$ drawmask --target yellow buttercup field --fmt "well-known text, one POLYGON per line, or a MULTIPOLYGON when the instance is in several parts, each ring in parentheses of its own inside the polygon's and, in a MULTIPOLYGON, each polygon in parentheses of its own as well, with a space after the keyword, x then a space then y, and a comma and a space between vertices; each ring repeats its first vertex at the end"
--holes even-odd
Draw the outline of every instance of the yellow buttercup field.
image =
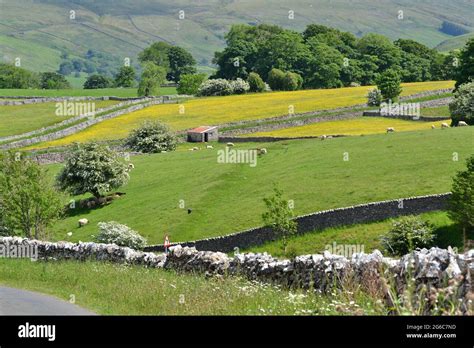
POLYGON ((248 134, 243 136, 250 137, 258 136, 279 137, 295 137, 310 136, 333 135, 350 135, 352 136, 385 133, 388 127, 393 127, 396 132, 404 131, 427 130, 431 129, 432 124, 439 129, 441 128, 441 123, 450 121, 425 122, 419 121, 410 121, 394 119, 390 119, 381 117, 363 117, 354 119, 331 121, 315 123, 303 126, 284 128, 278 130, 248 134))
MULTIPOLYGON (((192 99, 187 101, 180 105, 176 104, 158 105, 154 106, 99 123, 76 134, 49 142, 31 146, 30 148, 41 148, 61 146, 70 144, 74 142, 82 142, 118 139, 126 137, 130 131, 146 120, 158 120, 169 125, 175 131, 184 130, 202 125, 217 125, 232 122, 269 118, 288 114, 290 110, 297 113, 351 106, 366 103, 366 96, 371 86, 320 90, 308 90, 288 92, 278 92, 192 99)), ((430 90, 453 88, 454 81, 438 81, 436 82, 428 82, 403 84, 403 90, 402 95, 410 95, 430 90)))

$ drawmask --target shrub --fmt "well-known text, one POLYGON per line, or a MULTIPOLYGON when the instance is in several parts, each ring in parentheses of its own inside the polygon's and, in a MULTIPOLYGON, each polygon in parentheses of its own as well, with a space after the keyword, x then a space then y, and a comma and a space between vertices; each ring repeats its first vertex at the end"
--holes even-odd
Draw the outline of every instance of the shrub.
POLYGON ((206 75, 204 74, 183 74, 185 75, 181 75, 180 81, 178 86, 177 91, 180 94, 194 95, 197 94, 201 85, 206 79, 206 75))
POLYGON ((269 73, 268 76, 268 83, 272 90, 283 90, 285 83, 285 74, 282 70, 273 68, 269 73))
POLYGON ((121 246, 128 247, 134 249, 142 249, 146 244, 146 239, 139 234, 135 231, 131 229, 126 225, 120 224, 114 221, 109 222, 102 222, 98 223, 99 233, 97 237, 95 238, 96 242, 108 244, 115 244, 121 246))
POLYGON ((385 70, 385 72, 381 74, 377 80, 377 86, 379 90, 380 90, 384 100, 388 101, 389 100, 396 101, 402 90, 401 85, 401 80, 398 72, 392 69, 385 70))
POLYGON ((235 79, 237 80, 230 81, 230 83, 232 90, 232 94, 243 94, 249 91, 250 89, 250 87, 248 83, 240 78, 235 79))
POLYGON ((253 72, 251 73, 250 73, 247 79, 250 89, 251 92, 264 92, 265 90, 265 82, 261 79, 260 75, 254 72, 253 72))
POLYGON ((380 106, 381 103, 383 98, 381 93, 379 89, 377 88, 375 88, 370 91, 369 92, 367 96, 368 100, 367 105, 370 106, 380 106))
POLYGON ((199 88, 198 93, 199 96, 220 96, 229 95, 233 92, 231 83, 227 80, 223 79, 212 79, 203 82, 199 88))
POLYGON ((139 84, 137 92, 139 96, 143 96, 147 97, 158 93, 160 85, 165 82, 166 78, 166 69, 151 62, 145 62, 144 65, 142 75, 139 84))
POLYGON ((449 107, 452 119, 452 126, 458 126, 459 121, 463 121, 470 125, 474 125, 474 82, 470 82, 462 85, 455 91, 453 100, 450 104, 449 107))
POLYGON ((68 192, 73 195, 78 195, 90 192, 97 198, 108 192, 112 189, 117 188, 127 183, 129 179, 128 166, 123 162, 119 160, 118 155, 107 147, 92 143, 77 145, 76 146, 66 161, 65 165, 57 177, 58 186, 63 190, 68 192))
POLYGON ((418 248, 429 247, 432 245, 434 238, 433 229, 429 224, 414 216, 408 216, 394 222, 391 229, 386 235, 381 238, 382 245, 387 252, 392 255, 404 255, 418 248))
POLYGON ((291 72, 286 72, 283 82, 283 88, 281 89, 288 91, 292 91, 300 89, 302 87, 303 81, 302 77, 299 74, 291 72))
POLYGON ((147 121, 137 129, 132 130, 125 142, 125 146, 129 147, 131 150, 144 153, 159 153, 163 151, 172 151, 176 149, 177 141, 175 134, 171 132, 168 126, 160 123, 147 121))
POLYGON ((41 74, 41 78, 40 87, 43 89, 66 89, 71 88, 70 84, 69 83, 63 75, 53 72, 45 72, 41 74))

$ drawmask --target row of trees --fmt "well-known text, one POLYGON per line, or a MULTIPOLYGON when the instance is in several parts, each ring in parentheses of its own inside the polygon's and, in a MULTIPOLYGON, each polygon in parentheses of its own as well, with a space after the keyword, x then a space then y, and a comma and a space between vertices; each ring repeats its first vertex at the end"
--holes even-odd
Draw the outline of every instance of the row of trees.
POLYGON ((413 40, 400 39, 394 42, 379 34, 369 34, 359 39, 350 33, 316 24, 309 25, 303 33, 287 30, 275 25, 263 25, 253 26, 240 24, 232 26, 226 37, 227 46, 223 51, 215 53, 214 62, 219 68, 214 77, 219 78, 234 79, 238 78, 247 79, 251 72, 257 73, 267 82, 272 69, 294 72, 304 77, 303 88, 332 88, 357 84, 362 85, 374 84, 380 74, 389 69, 398 71, 403 82, 453 79, 456 75, 456 69, 460 59, 459 55, 453 52, 448 55, 444 55, 413 40))
POLYGON ((9 88, 22 89, 31 88, 54 89, 61 89, 70 88, 69 82, 60 74, 53 72, 36 73, 16 66, 11 64, 0 63, 0 88, 9 88))

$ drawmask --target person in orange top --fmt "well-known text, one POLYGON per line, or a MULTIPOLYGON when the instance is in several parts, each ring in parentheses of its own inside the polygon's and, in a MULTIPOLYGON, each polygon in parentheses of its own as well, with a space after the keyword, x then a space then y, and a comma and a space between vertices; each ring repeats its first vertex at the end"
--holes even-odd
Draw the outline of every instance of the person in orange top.
POLYGON ((167 255, 169 251, 169 247, 172 245, 170 243, 168 234, 166 234, 165 237, 164 246, 165 252, 167 255))

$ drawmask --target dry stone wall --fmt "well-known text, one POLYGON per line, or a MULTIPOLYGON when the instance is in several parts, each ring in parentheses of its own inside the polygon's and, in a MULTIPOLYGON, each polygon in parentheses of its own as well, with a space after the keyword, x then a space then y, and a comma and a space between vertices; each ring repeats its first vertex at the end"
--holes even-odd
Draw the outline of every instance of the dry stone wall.
POLYGON ((266 253, 260 254, 237 254, 232 257, 220 252, 199 251, 191 247, 173 246, 167 255, 143 252, 110 244, 59 242, 55 243, 32 240, 15 237, 2 237, 0 241, 0 249, 3 253, 14 248, 37 248, 38 259, 57 260, 90 260, 104 261, 203 274, 210 276, 243 276, 249 279, 273 284, 288 288, 300 288, 325 293, 341 287, 348 281, 358 284, 364 289, 377 289, 385 298, 388 305, 392 305, 394 295, 401 299, 409 287, 417 294, 421 294, 423 298, 429 294, 427 300, 421 300, 423 313, 429 313, 437 304, 437 294, 450 297, 454 302, 459 303, 459 314, 472 313, 474 297, 474 249, 460 255, 450 248, 446 249, 434 248, 417 250, 398 259, 386 258, 377 249, 370 254, 360 253, 353 254, 350 259, 329 253, 299 256, 290 260, 279 260, 266 253), (391 280, 395 281, 391 286, 386 283, 391 280))

